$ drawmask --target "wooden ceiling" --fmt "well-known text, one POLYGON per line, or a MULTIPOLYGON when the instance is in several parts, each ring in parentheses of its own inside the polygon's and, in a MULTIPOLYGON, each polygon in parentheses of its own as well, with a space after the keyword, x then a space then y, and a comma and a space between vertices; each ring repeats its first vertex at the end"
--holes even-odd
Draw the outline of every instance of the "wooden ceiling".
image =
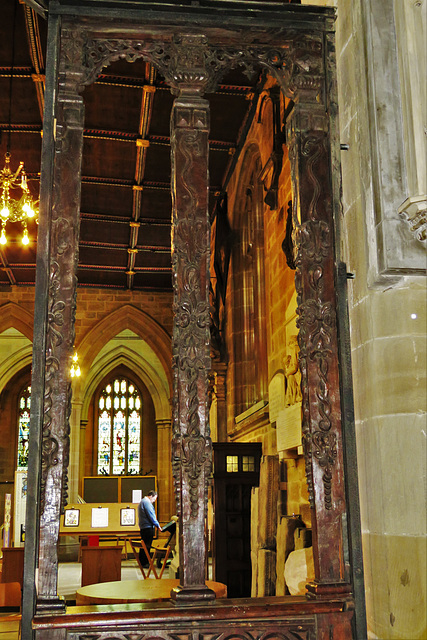
MULTIPOLYGON (((140 60, 133 63, 120 61, 105 68, 94 84, 86 88, 83 94, 85 106, 84 148, 82 162, 81 225, 78 276, 79 286, 158 290, 171 289, 170 222, 171 218, 169 121, 173 98, 164 81, 148 63, 140 60)), ((15 170, 21 160, 25 163, 32 195, 38 198, 43 119, 45 56, 47 32, 47 22, 28 6, 16 0, 3 0, 1 16, 3 36, 0 40, 0 163, 4 158, 10 132, 11 169, 15 170)), ((210 215, 214 215, 216 203, 228 180, 244 137, 245 126, 253 115, 254 96, 261 85, 260 77, 249 79, 237 70, 225 77, 215 93, 207 96, 211 107, 210 160, 210 215)), ((30 246, 24 247, 20 243, 21 224, 7 224, 8 244, 0 247, 0 287, 4 289, 12 285, 34 285, 35 275, 37 225, 29 224, 30 246)))

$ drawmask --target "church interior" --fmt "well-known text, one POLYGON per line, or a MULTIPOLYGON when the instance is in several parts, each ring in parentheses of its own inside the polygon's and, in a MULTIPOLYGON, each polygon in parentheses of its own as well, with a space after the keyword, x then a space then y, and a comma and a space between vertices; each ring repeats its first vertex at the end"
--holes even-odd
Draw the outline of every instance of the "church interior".
POLYGON ((0 48, 0 148, 2 199, 0 215, 0 517, 3 547, 25 549, 21 608, 23 640, 182 638, 225 638, 420 640, 426 637, 426 301, 425 278, 427 236, 425 126, 425 1, 368 0, 143 2, 135 0, 3 0, 0 48), (91 540, 84 522, 93 506, 109 504, 111 532, 113 516, 140 535, 131 507, 151 488, 159 492, 155 512, 162 527, 177 517, 178 529, 164 575, 180 583, 170 603, 144 604, 69 606, 57 596, 58 563, 80 560, 82 540, 91 540), (27 189, 37 214, 28 217, 6 212, 6 197, 19 198, 27 189), (226 586, 227 599, 213 600, 209 580, 226 586), (8 194, 4 188, 8 170, 16 176, 8 194), (173 83, 169 76, 174 54, 178 60, 173 83), (202 70, 205 51, 210 55, 208 71, 202 70), (294 56, 289 80, 288 55, 294 56))

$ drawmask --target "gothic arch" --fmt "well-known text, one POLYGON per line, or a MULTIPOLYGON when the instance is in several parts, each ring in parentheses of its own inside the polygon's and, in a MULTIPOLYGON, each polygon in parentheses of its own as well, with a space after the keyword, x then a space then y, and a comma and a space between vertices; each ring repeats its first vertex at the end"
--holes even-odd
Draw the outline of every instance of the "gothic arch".
POLYGON ((118 366, 122 364, 128 367, 140 378, 147 388, 152 398, 155 410, 156 420, 161 420, 170 419, 170 406, 168 393, 164 386, 164 383, 156 370, 146 360, 126 346, 120 345, 107 353, 96 362, 96 366, 92 367, 85 378, 84 387, 81 391, 82 402, 83 402, 81 416, 83 420, 87 419, 90 403, 93 395, 101 380, 118 366))
MULTIPOLYGON (((105 317, 87 333, 81 342, 77 345, 81 367, 88 371, 93 361, 103 346, 123 330, 130 329, 147 342, 161 362, 169 385, 170 393, 172 388, 171 367, 171 339, 167 332, 150 316, 140 309, 128 304, 112 312, 105 317)), ((79 385, 76 385, 75 392, 79 394, 79 385)))
POLYGON ((33 315, 14 302, 8 302, 0 307, 0 333, 12 327, 18 330, 31 341, 33 340, 33 324, 34 320, 33 315))
POLYGON ((0 394, 12 378, 20 371, 31 364, 32 360, 32 345, 28 345, 11 354, 9 358, 2 362, 0 369, 0 394))

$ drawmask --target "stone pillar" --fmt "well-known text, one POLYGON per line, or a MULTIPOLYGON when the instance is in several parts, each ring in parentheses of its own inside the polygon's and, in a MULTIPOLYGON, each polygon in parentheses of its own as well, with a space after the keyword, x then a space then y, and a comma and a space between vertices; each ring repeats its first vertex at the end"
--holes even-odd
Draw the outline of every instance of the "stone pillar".
POLYGON ((46 359, 40 505, 39 561, 38 566, 36 612, 41 613, 64 608, 64 604, 57 594, 57 571, 58 559, 57 548, 61 510, 67 499, 68 493, 67 469, 69 460, 70 441, 69 436, 69 420, 71 409, 71 391, 70 366, 74 340, 74 323, 76 303, 76 276, 78 260, 80 186, 81 163, 83 140, 84 109, 83 102, 76 90, 81 76, 81 48, 76 43, 79 34, 63 30, 61 40, 59 83, 56 107, 56 131, 54 153, 54 165, 52 203, 52 220, 50 232, 50 260, 46 359), (72 60, 71 50, 78 59, 72 60))
POLYGON ((83 478, 85 475, 85 470, 86 466, 85 462, 86 438, 86 431, 88 420, 86 419, 81 419, 80 422, 79 450, 79 478, 83 478))
POLYGON ((227 416, 226 393, 226 386, 227 364, 220 362, 215 362, 214 365, 215 372, 214 381, 214 392, 217 403, 217 442, 227 442, 227 416))
POLYGON ((160 523, 166 523, 170 521, 170 517, 175 514, 175 509, 173 491, 171 457, 171 447, 172 431, 170 419, 156 420, 157 432, 157 472, 159 497, 158 504, 158 519, 160 523))
POLYGON ((81 422, 80 418, 82 409, 82 403, 73 401, 71 405, 70 428, 70 450, 68 471, 69 475, 69 502, 73 503, 77 502, 77 498, 79 491, 80 465, 81 445, 80 447, 81 427, 81 422))
POLYGON ((208 215, 208 159, 209 103, 200 96, 207 71, 192 66, 205 63, 200 50, 204 39, 197 36, 184 36, 177 52, 177 67, 174 72, 178 95, 174 102, 171 119, 172 188, 173 205, 172 218, 172 260, 174 293, 173 366, 174 386, 172 459, 180 529, 180 584, 171 594, 177 601, 213 599, 216 594, 205 585, 205 527, 207 504, 207 493, 212 467, 212 447, 208 422, 208 378, 210 366, 209 269, 210 241, 210 227, 208 215))

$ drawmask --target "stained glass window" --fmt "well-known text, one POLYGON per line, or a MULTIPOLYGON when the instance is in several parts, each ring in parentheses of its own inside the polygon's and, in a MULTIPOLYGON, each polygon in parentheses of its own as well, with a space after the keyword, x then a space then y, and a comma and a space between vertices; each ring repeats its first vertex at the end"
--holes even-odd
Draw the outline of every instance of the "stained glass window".
POLYGON ((17 470, 26 470, 28 467, 28 444, 30 420, 31 394, 31 387, 29 386, 24 389, 19 398, 18 421, 18 449, 17 470))
POLYGON ((127 378, 119 377, 113 379, 101 392, 98 402, 98 445, 97 474, 119 475, 127 473, 139 473, 141 466, 141 415, 142 403, 139 390, 127 378))

